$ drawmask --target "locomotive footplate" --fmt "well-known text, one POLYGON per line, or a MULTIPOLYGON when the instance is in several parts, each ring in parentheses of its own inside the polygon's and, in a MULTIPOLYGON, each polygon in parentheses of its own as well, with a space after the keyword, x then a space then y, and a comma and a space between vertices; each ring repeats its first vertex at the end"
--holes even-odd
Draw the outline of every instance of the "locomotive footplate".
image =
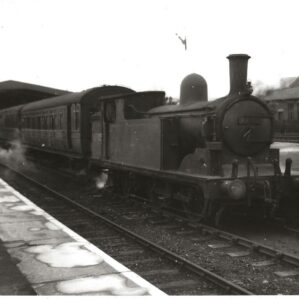
POLYGON ((253 177, 238 177, 237 179, 227 178, 220 181, 210 182, 210 195, 208 215, 209 219, 214 218, 214 222, 217 226, 221 222, 222 218, 227 211, 231 212, 246 211, 246 214, 256 215, 254 217, 268 218, 283 217, 281 218, 289 219, 298 217, 298 212, 294 217, 294 207, 297 206, 297 211, 299 208, 299 201, 297 200, 299 193, 299 177, 281 175, 275 176, 253 177))

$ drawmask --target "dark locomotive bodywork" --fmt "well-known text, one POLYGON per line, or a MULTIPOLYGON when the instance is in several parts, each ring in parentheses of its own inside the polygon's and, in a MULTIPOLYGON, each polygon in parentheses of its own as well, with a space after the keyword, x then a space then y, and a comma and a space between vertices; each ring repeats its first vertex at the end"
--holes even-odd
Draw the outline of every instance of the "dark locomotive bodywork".
MULTIPOLYGON (((181 91, 181 105, 165 105, 146 109, 144 99, 145 93, 134 95, 137 101, 129 105, 127 103, 131 95, 107 99, 115 112, 115 117, 106 120, 106 154, 99 159, 92 158, 92 162, 103 168, 109 168, 115 183, 127 192, 142 194, 144 190, 161 203, 168 204, 169 201, 173 201, 206 219, 218 215, 228 206, 254 207, 268 212, 273 211, 280 205, 281 198, 287 194, 285 182, 290 175, 290 167, 282 180, 279 164, 279 150, 270 149, 273 133, 273 122, 272 115, 267 105, 259 99, 251 95, 251 90, 247 85, 247 61, 249 57, 245 55, 232 55, 231 60, 231 90, 228 96, 212 102, 207 102, 207 93, 204 79, 197 75, 191 77, 191 91, 181 91), (127 109, 134 111, 131 117, 124 115, 127 109)), ((184 89, 188 85, 185 79, 182 84, 184 89)))
POLYGON ((229 55, 230 63, 231 88, 229 95, 211 102, 207 102, 207 85, 203 77, 193 74, 184 79, 181 86, 181 97, 179 105, 166 105, 164 92, 153 91, 145 92, 135 92, 127 88, 116 86, 105 86, 78 93, 74 93, 0 111, 0 138, 7 142, 19 138, 25 146, 44 152, 49 152, 72 159, 84 161, 89 170, 108 170, 110 181, 120 192, 150 197, 156 203, 168 205, 175 203, 176 209, 185 209, 197 219, 219 219, 223 211, 228 207, 256 208, 268 213, 280 207, 283 200, 295 190, 298 178, 291 176, 290 162, 286 168, 285 177, 281 174, 279 166, 279 150, 270 149, 273 133, 273 121, 271 112, 265 103, 252 95, 247 83, 247 63, 249 55, 229 55), (6 119, 9 114, 14 121, 14 125, 8 128, 6 119))

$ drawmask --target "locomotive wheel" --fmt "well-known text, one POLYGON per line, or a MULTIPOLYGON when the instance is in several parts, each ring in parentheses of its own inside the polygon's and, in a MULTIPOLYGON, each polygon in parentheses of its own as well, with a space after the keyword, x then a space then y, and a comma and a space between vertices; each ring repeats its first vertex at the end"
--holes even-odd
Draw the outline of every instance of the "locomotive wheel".
POLYGON ((203 194, 200 189, 199 189, 195 187, 189 187, 183 186, 173 194, 175 195, 173 196, 177 206, 189 220, 196 222, 201 221, 205 218, 204 216, 205 206, 205 202, 203 194))
POLYGON ((204 214, 204 205, 205 207, 204 201, 204 197, 201 191, 197 189, 192 188, 189 192, 189 198, 190 198, 188 203, 185 203, 185 207, 184 208, 189 219, 193 221, 201 221, 204 217, 203 212, 204 214))
POLYGON ((208 211, 207 222, 211 225, 216 227, 220 227, 224 224, 223 223, 227 217, 227 212, 229 211, 228 206, 221 204, 217 201, 213 201, 215 202, 210 202, 209 205, 208 211))
POLYGON ((147 187, 147 196, 152 204, 157 207, 159 208, 168 207, 171 205, 171 189, 168 184, 161 181, 156 180, 150 181, 149 179, 147 187))
POLYGON ((130 187, 131 185, 130 178, 129 174, 120 172, 116 172, 113 176, 113 183, 115 192, 121 195, 129 195, 130 193, 130 187))

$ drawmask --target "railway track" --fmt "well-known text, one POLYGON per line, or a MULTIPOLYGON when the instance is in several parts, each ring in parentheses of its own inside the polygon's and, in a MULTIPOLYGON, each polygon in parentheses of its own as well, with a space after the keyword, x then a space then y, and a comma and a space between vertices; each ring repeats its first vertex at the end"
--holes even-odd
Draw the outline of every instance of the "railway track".
MULTIPOLYGON (((14 172, 32 185, 30 192, 30 199, 46 211, 72 229, 87 239, 113 257, 139 274, 164 291, 170 294, 244 294, 252 294, 252 293, 193 263, 154 243, 121 226, 62 194, 17 171, 14 172), (146 266, 148 263, 150 267, 146 266)), ((24 182, 18 187, 24 188, 24 182)))
MULTIPOLYGON (((107 224, 120 232, 121 239, 125 234, 139 243, 140 245, 127 246, 125 241, 114 237, 110 231, 108 236, 89 236, 92 242, 99 245, 107 252, 141 275, 163 289, 163 284, 166 291, 168 286, 172 290, 177 289, 178 293, 170 291, 170 294, 182 294, 182 289, 178 289, 178 285, 190 285, 190 293, 183 289, 183 294, 210 294, 211 290, 208 285, 212 283, 217 289, 216 294, 298 294, 299 290, 294 285, 297 281, 296 275, 298 271, 299 259, 295 256, 278 251, 274 249, 238 236, 199 223, 189 223, 183 219, 162 210, 151 209, 148 205, 143 205, 128 198, 122 198, 102 193, 95 197, 96 201, 89 198, 82 205, 42 184, 45 189, 52 194, 50 202, 53 206, 52 196, 57 196, 78 207, 86 213, 107 224), (159 256, 160 261, 165 258, 174 264, 169 268, 165 267, 150 270, 143 274, 143 266, 148 262, 154 266, 153 257, 146 257, 145 251, 149 248, 159 256), (150 280, 150 276, 175 277, 183 269, 186 276, 192 275, 199 276, 199 281, 205 280, 204 286, 196 287, 195 278, 186 278, 164 283, 150 280), (149 229, 155 237, 150 241, 141 236, 146 235, 149 229), (186 253, 182 248, 188 247, 188 242, 192 250, 186 253), (118 253, 119 247, 129 254, 118 253), (99 212, 107 217, 100 216, 96 206, 100 207, 99 212), (90 205, 92 210, 86 208, 86 204, 90 205), (192 271, 194 274, 186 274, 186 271, 192 271), (131 254, 132 260, 126 257, 131 254), (145 246, 146 250, 137 246, 145 246), (146 219, 147 226, 143 225, 146 219), (178 266, 176 271, 173 265, 178 266), (108 244, 107 240, 113 240, 108 244)), ((56 217, 55 211, 66 219, 70 217, 70 223, 65 224, 72 228, 85 226, 81 218, 72 223, 75 215, 61 212, 62 207, 50 207, 49 213, 56 217)), ((90 229, 90 225, 80 234, 85 237, 84 233, 88 235, 102 229, 98 228, 90 229)), ((42 206, 42 201, 37 203, 42 206)), ((33 183, 32 179, 27 177, 33 183)))

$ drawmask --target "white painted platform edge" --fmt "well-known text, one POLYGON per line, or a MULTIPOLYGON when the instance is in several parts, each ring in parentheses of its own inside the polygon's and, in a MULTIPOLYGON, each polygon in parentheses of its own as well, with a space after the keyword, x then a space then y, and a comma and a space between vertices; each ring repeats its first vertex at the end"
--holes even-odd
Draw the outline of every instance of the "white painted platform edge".
POLYGON ((12 193, 22 201, 26 204, 34 208, 36 211, 41 212, 45 219, 52 223, 58 227, 68 235, 78 242, 80 243, 90 251, 102 257, 107 264, 108 264, 123 275, 141 287, 146 288, 150 294, 155 296, 159 295, 166 296, 168 295, 166 294, 138 275, 120 263, 88 241, 67 227, 52 216, 43 210, 32 202, 27 198, 13 188, 2 179, 0 177, 0 182, 6 189, 12 193))

